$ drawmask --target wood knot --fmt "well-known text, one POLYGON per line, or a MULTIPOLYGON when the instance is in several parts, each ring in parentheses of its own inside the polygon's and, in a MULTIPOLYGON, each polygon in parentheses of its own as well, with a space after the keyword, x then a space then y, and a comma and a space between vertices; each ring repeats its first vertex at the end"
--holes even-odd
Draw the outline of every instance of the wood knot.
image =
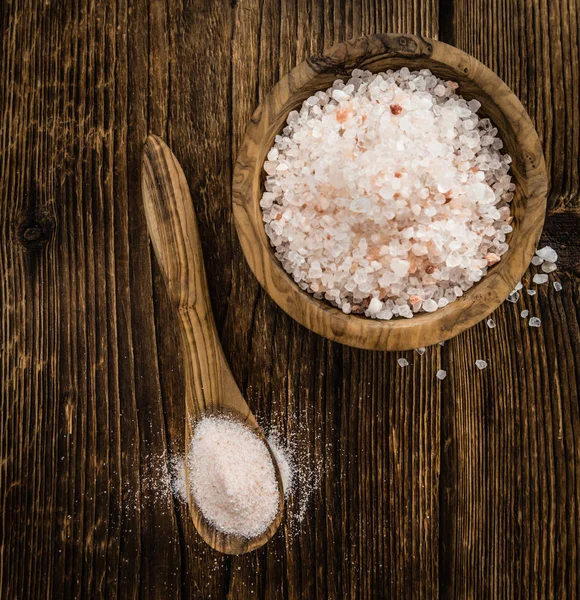
POLYGON ((49 215, 38 215, 35 217, 26 216, 21 222, 18 227, 17 233, 17 237, 21 245, 28 249, 33 249, 45 245, 51 238, 54 227, 54 221, 49 215))

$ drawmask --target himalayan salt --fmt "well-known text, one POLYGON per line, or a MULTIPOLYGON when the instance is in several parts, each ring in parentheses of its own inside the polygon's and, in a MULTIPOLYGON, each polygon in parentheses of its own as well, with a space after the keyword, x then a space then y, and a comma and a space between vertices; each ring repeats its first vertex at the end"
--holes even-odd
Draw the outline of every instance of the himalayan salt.
POLYGON ((557 265, 555 263, 546 261, 542 264, 541 268, 544 273, 550 273, 556 270, 557 269, 557 265))
POLYGON ((549 246, 545 246, 544 248, 537 250, 535 254, 539 257, 545 261, 554 263, 557 262, 558 256, 555 250, 549 246))
POLYGON ((264 164, 267 177, 261 203, 265 230, 283 266, 301 288, 349 313, 376 319, 409 318, 420 312, 433 312, 452 302, 484 277, 489 269, 503 258, 509 247, 505 237, 512 231, 509 205, 515 188, 509 174, 510 156, 498 152, 503 145, 491 120, 477 116, 481 104, 475 100, 467 101, 457 94, 458 84, 434 77, 429 70, 413 71, 404 68, 375 75, 355 68, 349 80, 336 80, 331 88, 306 99, 299 111, 292 111, 281 134, 277 136, 264 164))
POLYGON ((203 417, 196 425, 187 458, 191 493, 198 507, 206 519, 219 531, 246 538, 253 538, 263 533, 276 517, 279 503, 279 491, 274 465, 267 447, 262 440, 255 435, 253 431, 241 423, 222 417, 203 417))

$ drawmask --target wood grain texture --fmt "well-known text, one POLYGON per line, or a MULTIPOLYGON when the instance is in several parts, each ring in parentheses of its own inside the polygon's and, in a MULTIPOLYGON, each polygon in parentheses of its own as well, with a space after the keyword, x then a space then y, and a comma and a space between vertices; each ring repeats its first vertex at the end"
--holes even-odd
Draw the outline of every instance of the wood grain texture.
POLYGON ((580 258, 577 172, 578 0, 481 2, 349 0, 259 0, 176 2, 106 0, 48 3, 14 0, 0 4, 0 598, 339 598, 472 597, 573 598, 578 595, 580 463, 579 449, 580 258), (230 214, 233 163, 248 119, 275 83, 301 61, 345 39, 382 31, 414 33, 456 44, 495 70, 522 100, 538 129, 552 174, 551 203, 557 210, 547 221, 543 239, 559 251, 561 293, 541 285, 537 295, 497 309, 494 331, 482 324, 424 355, 361 351, 331 343, 296 324, 263 293, 242 256, 230 214), (294 434, 304 453, 324 464, 326 472, 296 536, 285 523, 267 546, 243 557, 228 557, 211 551, 196 533, 188 511, 153 484, 184 445, 183 376, 177 324, 148 239, 140 192, 140 151, 149 132, 167 139, 183 167, 193 196, 217 328, 235 380, 260 422, 294 434), (543 320, 541 329, 530 329, 518 315, 524 306, 543 320), (472 362, 485 357, 491 367, 479 373, 472 362), (441 385, 433 377, 440 366, 450 373, 441 385), (396 366, 399 355, 412 363, 405 370, 396 366))
POLYGON ((337 44, 322 54, 315 55, 302 62, 275 85, 253 114, 238 152, 233 178, 233 209, 236 228, 244 254, 254 274, 269 295, 281 308, 305 327, 333 341, 360 348, 375 350, 406 350, 436 344, 456 336, 486 317, 506 299, 526 271, 537 245, 543 226, 546 207, 547 181, 546 168, 539 139, 524 108, 505 84, 493 72, 469 55, 444 43, 426 37, 388 33, 365 36, 337 44), (276 137, 283 128, 289 113, 299 108, 305 99, 322 89, 327 89, 337 77, 349 77, 354 67, 383 72, 404 65, 414 68, 429 68, 435 75, 458 82, 461 95, 468 99, 476 98, 481 104, 480 113, 492 120, 512 159, 511 174, 516 187, 510 209, 514 218, 509 250, 502 259, 486 276, 459 299, 434 313, 417 315, 412 319, 372 320, 359 315, 347 314, 299 287, 278 260, 264 229, 263 212, 260 203, 264 190, 264 163, 276 137))
POLYGON ((284 504, 284 492, 276 461, 267 441, 234 380, 224 355, 211 308, 203 259, 196 218, 187 182, 181 166, 167 145, 158 136, 150 135, 146 140, 143 151, 141 191, 149 235, 166 287, 171 306, 177 318, 181 344, 182 367, 184 376, 184 394, 174 398, 174 402, 183 402, 185 415, 184 423, 185 439, 183 453, 187 454, 194 436, 196 423, 205 416, 217 415, 234 419, 252 430, 266 445, 273 461, 279 490, 278 512, 272 522, 264 532, 250 539, 220 532, 207 520, 197 506, 189 485, 189 473, 186 462, 185 481, 189 510, 197 530, 207 544, 217 551, 228 554, 240 554, 260 548, 275 534, 282 520, 284 504))

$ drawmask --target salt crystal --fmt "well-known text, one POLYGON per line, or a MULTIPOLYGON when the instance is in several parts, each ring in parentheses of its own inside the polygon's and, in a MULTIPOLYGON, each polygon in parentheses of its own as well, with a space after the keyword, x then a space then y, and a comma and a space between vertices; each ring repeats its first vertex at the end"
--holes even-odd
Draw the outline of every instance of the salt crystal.
POLYGON ((541 268, 544 273, 550 273, 556 270, 558 266, 554 263, 545 261, 547 262, 544 262, 541 268))
POLYGON ((541 321, 540 319, 536 317, 532 317, 529 321, 529 326, 532 327, 540 327, 541 325, 541 321))
POLYGON ((432 312, 436 310, 437 310, 438 306, 437 302, 432 299, 428 299, 430 300, 426 300, 423 304, 423 310, 427 312, 432 312))
POLYGON ((532 296, 536 295, 536 289, 527 289, 527 291, 528 295, 532 296))
POLYGON ((532 259, 531 261, 533 265, 537 266, 541 265, 544 261, 541 257, 535 255, 532 259))
POLYGON ((539 284, 543 284, 548 282, 548 278, 549 279, 547 274, 535 274, 533 278, 533 283, 539 284))
POLYGON ((536 255, 546 261, 554 263, 557 262, 558 256, 555 250, 549 246, 545 246, 545 247, 536 251, 536 255))
POLYGON ((517 291, 520 291, 523 287, 523 283, 522 285, 521 281, 517 283, 515 289, 513 290, 517 291))
POLYGON ((424 355, 426 351, 426 349, 425 347, 421 347, 414 350, 420 355, 424 355))
POLYGON ((556 281, 552 283, 555 290, 556 291, 558 292, 562 290, 562 286, 560 282, 556 281))
POLYGON ((405 367, 409 365, 408 360, 404 358, 398 358, 397 361, 400 367, 405 367))
POLYGON ((446 371, 441 369, 436 372, 436 375, 437 379, 442 380, 446 379, 447 373, 446 371))
POLYGON ((519 292, 518 292, 514 290, 508 295, 507 300, 512 303, 517 303, 519 299, 520 295, 519 292))
POLYGON ((521 311, 521 316, 522 318, 526 318, 529 314, 529 311, 526 309, 525 309, 521 311))
POLYGON ((491 318, 490 317, 487 321, 487 326, 490 328, 495 328, 496 326, 496 325, 495 321, 491 318))
POLYGON ((488 363, 484 360, 479 359, 475 361, 475 365, 476 365, 478 369, 482 370, 486 368, 488 365, 488 363))

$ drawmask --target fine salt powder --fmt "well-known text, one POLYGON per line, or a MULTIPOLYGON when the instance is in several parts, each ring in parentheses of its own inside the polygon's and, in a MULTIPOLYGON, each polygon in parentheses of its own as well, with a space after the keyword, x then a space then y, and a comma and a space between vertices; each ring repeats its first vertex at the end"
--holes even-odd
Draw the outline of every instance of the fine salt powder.
POLYGON ((201 419, 195 428, 187 459, 191 492, 198 507, 206 519, 221 532, 249 538, 262 534, 276 517, 279 503, 279 490, 272 458, 265 444, 247 427, 242 424, 223 417, 212 416, 201 419))

